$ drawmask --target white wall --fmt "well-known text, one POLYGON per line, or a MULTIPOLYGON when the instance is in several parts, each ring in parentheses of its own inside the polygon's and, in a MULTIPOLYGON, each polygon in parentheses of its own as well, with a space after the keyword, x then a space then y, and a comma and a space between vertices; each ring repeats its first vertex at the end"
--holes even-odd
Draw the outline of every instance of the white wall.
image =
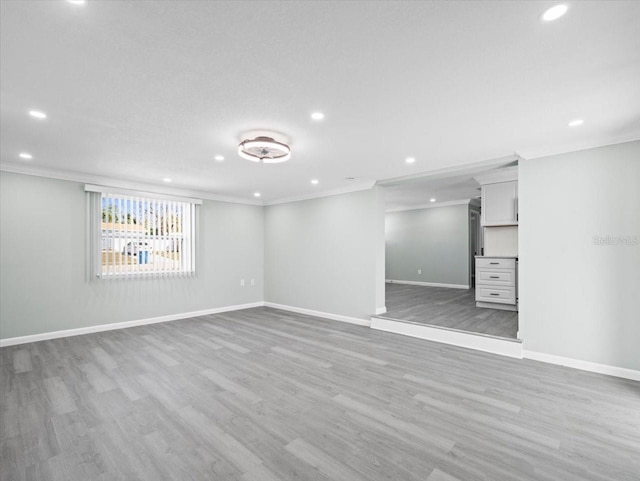
POLYGON ((265 301, 289 306, 362 319, 369 319, 376 309, 384 305, 379 295, 384 295, 384 279, 381 265, 384 261, 384 210, 379 187, 368 190, 273 206, 265 207, 265 301))
POLYGON ((197 277, 192 279, 120 280, 85 282, 86 201, 83 184, 3 172, 0 176, 0 338, 6 338, 162 316, 254 302, 263 301, 263 207, 205 201, 200 209, 199 256, 197 262, 197 277), (240 278, 257 280, 255 286, 240 287, 240 278))
POLYGON ((393 280, 412 281, 467 286, 469 285, 470 250, 469 243, 469 204, 446 206, 387 213, 385 217, 386 231, 386 278, 393 280), (417 274, 419 269, 423 270, 421 274, 417 274))
POLYGON ((518 226, 492 226, 484 228, 484 256, 518 256, 518 226))
POLYGON ((640 370, 640 141, 632 142, 520 162, 519 178, 520 334, 526 350, 631 369, 640 370), (621 238, 614 246, 613 239, 621 238))

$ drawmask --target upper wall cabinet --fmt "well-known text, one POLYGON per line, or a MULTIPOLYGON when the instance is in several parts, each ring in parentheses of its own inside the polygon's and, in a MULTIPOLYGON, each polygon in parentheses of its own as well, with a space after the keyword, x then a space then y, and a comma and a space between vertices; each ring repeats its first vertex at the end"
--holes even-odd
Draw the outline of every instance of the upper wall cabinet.
POLYGON ((480 175, 474 178, 481 186, 481 207, 482 211, 481 222, 483 226, 509 226, 518 224, 518 167, 514 166, 495 170, 480 175))
POLYGON ((482 185, 481 193, 482 197, 482 226, 493 226, 518 225, 518 181, 509 181, 482 185))

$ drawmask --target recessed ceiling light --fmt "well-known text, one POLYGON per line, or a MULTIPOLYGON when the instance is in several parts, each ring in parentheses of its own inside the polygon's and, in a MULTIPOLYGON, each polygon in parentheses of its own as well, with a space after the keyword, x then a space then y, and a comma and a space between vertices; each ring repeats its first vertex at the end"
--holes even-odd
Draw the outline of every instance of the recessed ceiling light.
POLYGON ((67 0, 68 3, 76 5, 84 5, 86 2, 86 0, 67 0))
POLYGON ((435 198, 431 198, 430 201, 430 202, 434 202, 437 200, 435 198))
POLYGON ((312 179, 311 182, 311 184, 315 185, 319 184, 319 183, 318 179, 312 179))
POLYGON ((569 127, 577 127, 583 125, 584 121, 585 120, 580 119, 577 119, 570 121, 568 124, 569 127))
POLYGON ((314 120, 323 120, 324 118, 324 114, 320 112, 315 112, 311 114, 311 118, 314 120))
POLYGON ((215 160, 219 162, 221 162, 225 160, 224 156, 220 155, 216 155, 214 156, 214 160, 215 160))
POLYGON ((558 4, 548 9, 543 13, 542 18, 545 21, 553 21, 561 17, 566 13, 568 9, 567 5, 562 4, 558 4))
POLYGON ((168 183, 171 182, 172 179, 170 178, 164 178, 163 181, 168 183))
POLYGON ((252 195, 254 195, 254 197, 259 197, 261 196, 260 192, 256 192, 252 195))
POLYGON ((407 157, 406 159, 406 163, 411 164, 415 163, 416 159, 413 157, 407 157))
POLYGON ((40 119, 46 119, 47 117, 46 113, 43 112, 38 110, 30 110, 29 113, 29 115, 35 118, 40 119))
POLYGON ((28 160, 32 159, 34 157, 30 154, 25 152, 21 152, 19 155, 20 158, 28 160))

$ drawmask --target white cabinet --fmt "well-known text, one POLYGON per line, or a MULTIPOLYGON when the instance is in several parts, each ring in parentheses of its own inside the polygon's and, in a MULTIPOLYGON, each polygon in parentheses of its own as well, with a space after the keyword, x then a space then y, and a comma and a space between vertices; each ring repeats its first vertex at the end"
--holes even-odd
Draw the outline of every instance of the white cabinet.
POLYGON ((518 225, 518 181, 509 181, 507 182, 502 182, 486 184, 482 185, 481 191, 482 199, 482 225, 487 226, 518 225))
POLYGON ((515 258, 506 258, 476 257, 476 303, 477 307, 481 307, 512 310, 517 310, 517 266, 515 258))

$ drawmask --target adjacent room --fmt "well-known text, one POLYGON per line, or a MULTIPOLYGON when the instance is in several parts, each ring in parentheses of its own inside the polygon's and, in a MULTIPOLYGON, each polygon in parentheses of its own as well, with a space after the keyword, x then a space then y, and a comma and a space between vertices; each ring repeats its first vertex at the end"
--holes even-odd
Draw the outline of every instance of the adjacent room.
MULTIPOLYGON (((433 327, 457 331, 449 334, 470 333, 480 336, 491 336, 504 341, 518 341, 518 264, 517 155, 496 161, 496 166, 443 175, 426 176, 407 180, 380 182, 385 188, 386 207, 385 212, 386 312, 379 315, 389 326, 393 322, 405 322, 395 327, 415 330, 414 334, 428 335, 433 327)), ((465 336, 470 342, 475 338, 465 336)))
POLYGON ((349 1, 1 0, 0 15, 0 481, 348 480, 353 481, 638 481, 640 470, 640 47, 640 2, 349 1))

